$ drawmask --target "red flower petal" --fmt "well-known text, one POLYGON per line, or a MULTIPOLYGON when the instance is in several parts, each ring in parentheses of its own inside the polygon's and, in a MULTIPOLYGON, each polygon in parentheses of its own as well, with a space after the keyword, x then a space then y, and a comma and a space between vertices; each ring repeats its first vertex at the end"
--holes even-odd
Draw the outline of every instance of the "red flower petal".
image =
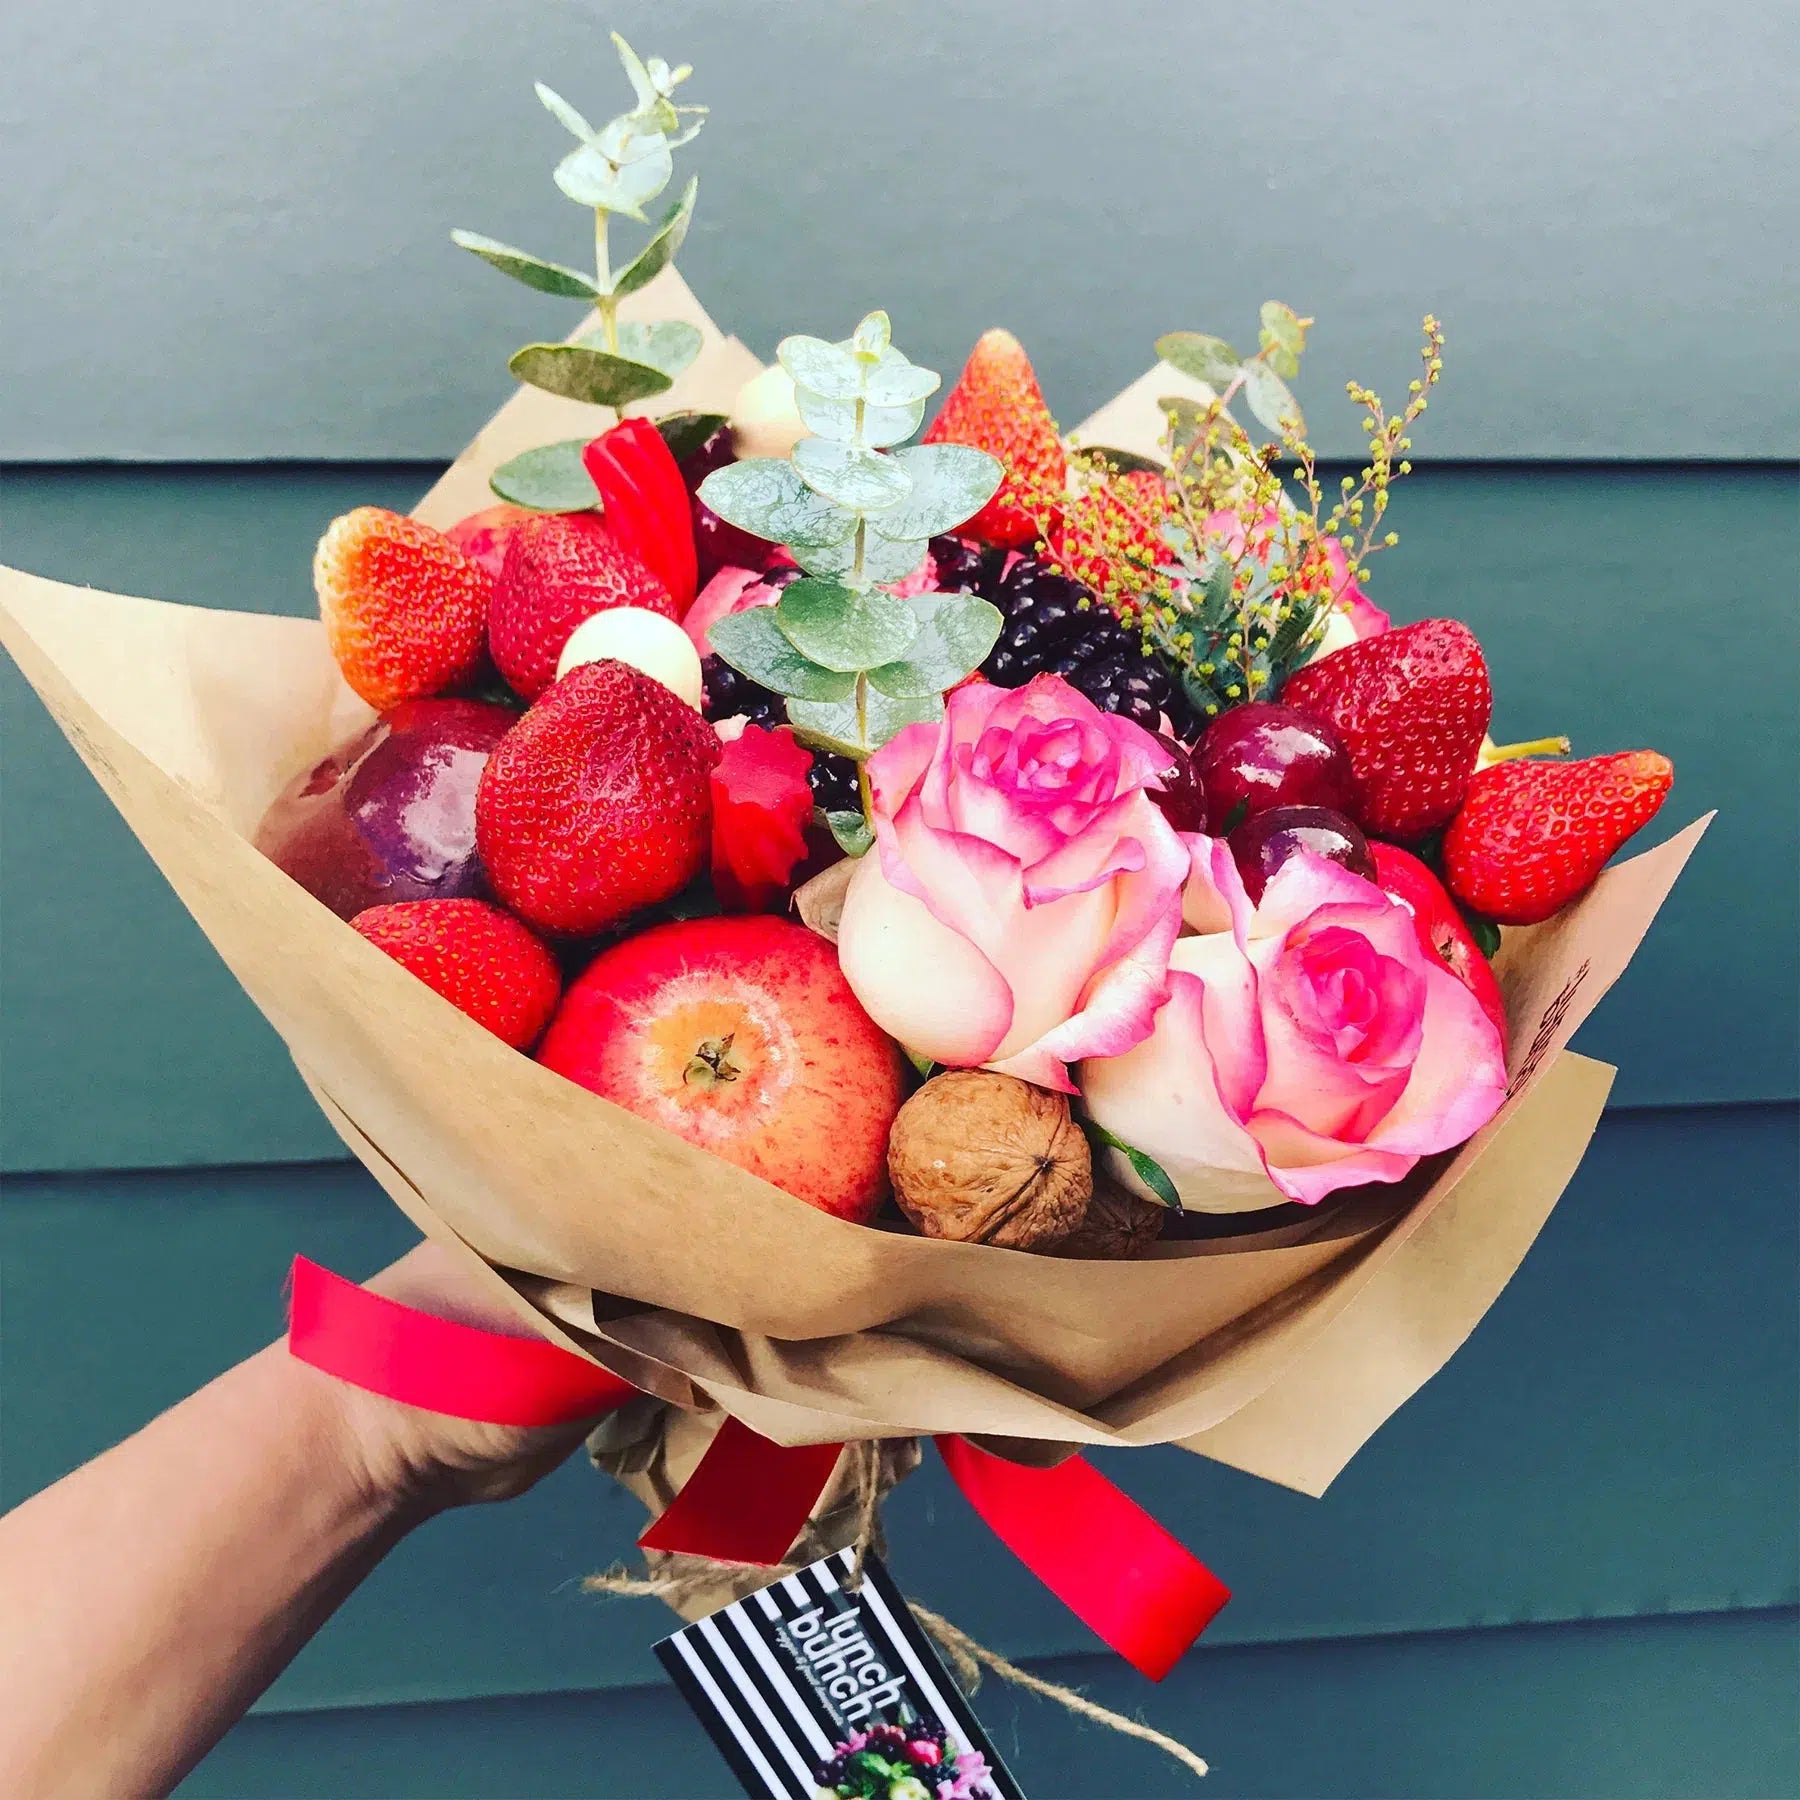
POLYGON ((713 883, 722 907, 730 911, 775 911, 786 900, 791 877, 808 853, 805 829, 812 816, 814 803, 808 777, 812 756, 786 729, 770 730, 748 723, 738 738, 726 744, 711 774, 713 883))

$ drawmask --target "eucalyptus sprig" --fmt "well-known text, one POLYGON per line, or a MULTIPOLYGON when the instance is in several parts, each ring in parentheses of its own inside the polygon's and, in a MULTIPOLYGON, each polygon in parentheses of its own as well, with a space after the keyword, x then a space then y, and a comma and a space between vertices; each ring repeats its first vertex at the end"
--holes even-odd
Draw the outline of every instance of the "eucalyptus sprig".
POLYGON ((863 814, 832 815, 833 830, 852 852, 868 846, 868 756, 906 725, 941 717, 944 692, 977 668, 995 644, 1003 621, 995 606, 968 593, 922 593, 903 598, 887 590, 919 568, 931 538, 960 526, 988 502, 1003 479, 1003 465, 982 451, 954 444, 900 446, 917 430, 940 375, 914 364, 892 344, 888 316, 876 310, 842 343, 795 335, 778 345, 778 361, 794 382, 799 416, 809 432, 786 459, 753 459, 713 471, 700 486, 700 497, 721 519, 785 547, 806 574, 783 589, 778 603, 730 615, 711 628, 710 645, 730 666, 786 699, 788 716, 802 741, 856 761, 863 814))
MULTIPOLYGON (((556 167, 553 177, 561 193, 594 213, 594 271, 591 275, 463 229, 452 233, 453 241, 524 285, 554 296, 589 301, 599 314, 599 325, 572 343, 536 342, 515 351, 508 364, 517 379, 568 399, 619 409, 667 390, 698 354, 703 340, 697 327, 682 320, 619 322, 618 304, 672 264, 690 226, 698 183, 692 178, 632 259, 615 270, 610 259, 609 232, 614 216, 649 225, 646 209, 673 179, 672 151, 691 141, 700 131, 707 108, 675 104, 673 93, 692 73, 689 64, 672 68, 660 56, 642 60, 616 32, 611 38, 633 90, 634 106, 597 128, 546 84, 535 84, 539 101, 578 142, 556 167)), ((505 468, 495 474, 496 491, 529 505, 552 484, 579 486, 579 443, 526 453, 535 461, 519 473, 528 493, 508 491, 505 468)))

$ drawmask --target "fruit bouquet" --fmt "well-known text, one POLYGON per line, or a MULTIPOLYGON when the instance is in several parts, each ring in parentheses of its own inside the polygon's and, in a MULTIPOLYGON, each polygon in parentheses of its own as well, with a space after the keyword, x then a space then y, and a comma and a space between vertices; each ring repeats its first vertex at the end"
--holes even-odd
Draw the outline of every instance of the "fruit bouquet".
POLYGON ((555 179, 596 223, 592 273, 465 232, 456 241, 513 278, 593 309, 579 333, 513 355, 520 388, 408 518, 365 506, 332 523, 317 548, 318 621, 227 613, 79 590, 5 571, 0 634, 64 730, 276 1031, 342 1139, 421 1229, 463 1253, 547 1337, 663 1403, 615 1466, 665 1500, 723 1419, 788 1447, 968 1434, 1029 1465, 1082 1446, 1175 1443, 1313 1493, 1460 1343, 1513 1272, 1587 1146, 1611 1075, 1564 1046, 1627 961, 1704 826, 1606 869, 1665 799, 1672 768, 1648 750, 1564 760, 1565 744, 1494 747, 1482 649, 1454 618, 1393 626, 1365 590, 1442 349, 1428 319, 1419 379, 1397 413, 1354 384, 1368 456, 1336 486, 1319 470, 1293 390, 1310 322, 1271 302, 1252 355, 1188 330, 1161 339, 1158 366, 1069 438, 1057 431, 1019 343, 989 331, 945 395, 873 311, 841 339, 789 336, 768 370, 711 322, 674 270, 697 191, 648 218, 699 115, 673 98, 686 72, 620 48, 635 104, 599 129, 547 88, 539 96, 575 141, 555 179), (618 267, 607 234, 622 219, 650 233, 618 267))

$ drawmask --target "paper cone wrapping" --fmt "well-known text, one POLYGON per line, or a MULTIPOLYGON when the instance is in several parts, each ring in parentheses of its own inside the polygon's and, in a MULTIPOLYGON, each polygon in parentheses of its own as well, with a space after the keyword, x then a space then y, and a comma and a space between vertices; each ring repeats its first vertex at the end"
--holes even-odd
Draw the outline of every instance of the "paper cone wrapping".
MULTIPOLYGON (((0 639, 234 974, 280 1034, 335 1129, 422 1231, 467 1250, 539 1329, 680 1407, 720 1407, 783 1443, 949 1431, 1043 1445, 1174 1443, 1316 1494, 1390 1413, 1450 1356, 1510 1277, 1579 1161, 1605 1101, 1611 1071, 1563 1048, 1626 964, 1706 823, 1609 871, 1582 901, 1545 926, 1509 934, 1499 968, 1514 1032, 1512 1098, 1465 1149, 1393 1188, 1365 1190, 1276 1233, 1163 1245, 1139 1262, 1083 1263, 907 1235, 838 1221, 581 1089, 507 1048, 342 923, 254 849, 248 838, 275 793, 371 716, 340 680, 319 624, 122 597, 0 569, 0 639)), ((421 503, 419 515, 442 526, 492 501, 486 475, 517 450, 594 429, 593 412, 525 388, 508 402, 421 503)), ((715 327, 672 272, 627 305, 647 317, 688 316, 706 335, 701 357, 657 407, 725 410, 757 361, 715 327)), ((1167 376, 1140 381, 1084 431, 1089 440, 1149 451, 1158 421, 1132 399, 1167 376)))

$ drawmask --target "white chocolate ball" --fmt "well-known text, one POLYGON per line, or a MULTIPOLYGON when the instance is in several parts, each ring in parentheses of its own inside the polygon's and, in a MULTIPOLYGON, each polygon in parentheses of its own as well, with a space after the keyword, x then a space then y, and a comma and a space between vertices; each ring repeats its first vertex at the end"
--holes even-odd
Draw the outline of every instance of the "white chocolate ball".
POLYGON ((557 667, 558 680, 579 664, 611 659, 624 662, 661 683, 696 710, 702 706, 702 672, 699 654, 682 626, 662 615, 639 607, 616 607, 593 615, 576 628, 564 646, 557 667))
POLYGON ((776 363, 752 378, 740 389, 733 407, 733 443, 739 459, 786 458, 806 430, 798 414, 793 379, 776 363))

